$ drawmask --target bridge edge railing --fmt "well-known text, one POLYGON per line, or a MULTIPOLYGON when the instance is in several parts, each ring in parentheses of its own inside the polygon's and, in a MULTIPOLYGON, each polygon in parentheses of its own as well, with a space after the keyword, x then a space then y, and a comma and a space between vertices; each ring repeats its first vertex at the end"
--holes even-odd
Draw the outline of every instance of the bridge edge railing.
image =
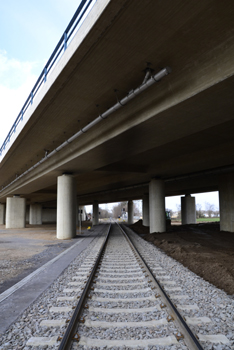
POLYGON ((77 28, 81 21, 84 17, 84 15, 88 13, 88 9, 98 0, 82 0, 76 11, 61 37, 54 50, 43 69, 24 104, 19 113, 17 117, 5 139, 0 149, 0 157, 1 157, 8 143, 10 142, 11 138, 15 133, 19 124, 23 121, 24 115, 27 110, 29 106, 33 104, 34 97, 35 97, 42 84, 46 82, 48 74, 54 66, 63 52, 67 50, 68 43, 77 28))

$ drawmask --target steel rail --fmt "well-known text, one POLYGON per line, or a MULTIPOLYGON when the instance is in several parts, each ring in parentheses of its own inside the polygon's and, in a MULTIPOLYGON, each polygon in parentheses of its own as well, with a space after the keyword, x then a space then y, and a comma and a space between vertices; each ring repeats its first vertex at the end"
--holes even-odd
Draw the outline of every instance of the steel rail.
POLYGON ((83 311, 83 307, 86 299, 88 295, 90 288, 92 282, 97 269, 104 251, 109 237, 111 227, 110 223, 105 240, 101 248, 95 264, 89 276, 88 280, 82 293, 78 303, 75 309, 68 326, 62 339, 59 347, 58 350, 66 350, 70 349, 71 344, 78 324, 81 313, 83 311))
POLYGON ((187 344, 190 348, 190 349, 199 350, 204 350, 204 349, 192 331, 175 306, 167 294, 164 290, 160 283, 154 275, 152 271, 136 247, 132 240, 122 226, 117 223, 117 224, 128 241, 133 250, 142 262, 145 268, 146 269, 150 276, 156 284, 166 305, 167 305, 172 313, 172 315, 177 322, 179 326, 184 337, 184 339, 187 344))

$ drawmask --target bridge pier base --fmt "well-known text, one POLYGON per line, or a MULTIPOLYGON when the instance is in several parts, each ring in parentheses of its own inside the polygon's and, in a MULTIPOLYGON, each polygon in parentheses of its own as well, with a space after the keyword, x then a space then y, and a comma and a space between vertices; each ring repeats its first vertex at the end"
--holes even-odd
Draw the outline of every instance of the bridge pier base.
POLYGON ((186 195, 185 197, 181 197, 181 211, 182 221, 182 225, 189 224, 195 224, 196 222, 196 210, 195 197, 191 197, 191 195, 186 195))
POLYGON ((7 198, 6 207, 6 229, 15 228, 25 228, 26 224, 26 199, 24 198, 20 198, 19 196, 15 196, 13 197, 9 197, 7 198))
POLYGON ((29 216, 29 224, 32 225, 41 225, 42 223, 42 206, 39 204, 32 204, 30 205, 29 216))
POLYGON ((162 180, 156 179, 152 179, 149 185, 149 207, 150 211, 149 215, 150 223, 150 233, 157 232, 165 232, 166 230, 166 226, 165 205, 165 190, 164 181, 162 180))
POLYGON ((0 202, 0 224, 3 225, 5 224, 5 204, 1 204, 0 202))
POLYGON ((149 196, 148 194, 144 194, 143 199, 143 226, 149 226, 149 196))
POLYGON ((93 225, 98 225, 99 223, 99 208, 98 201, 94 201, 93 206, 93 225))
POLYGON ((131 225, 134 223, 133 218, 134 215, 133 210, 133 202, 134 201, 130 200, 128 202, 128 224, 131 225))
POLYGON ((57 180, 57 239, 70 239, 76 237, 76 223, 77 213, 76 206, 77 208, 76 189, 76 182, 73 176, 65 174, 58 177, 57 180))
POLYGON ((225 174, 220 177, 219 184, 219 193, 220 215, 220 229, 221 231, 225 231, 234 232, 234 174, 225 174))

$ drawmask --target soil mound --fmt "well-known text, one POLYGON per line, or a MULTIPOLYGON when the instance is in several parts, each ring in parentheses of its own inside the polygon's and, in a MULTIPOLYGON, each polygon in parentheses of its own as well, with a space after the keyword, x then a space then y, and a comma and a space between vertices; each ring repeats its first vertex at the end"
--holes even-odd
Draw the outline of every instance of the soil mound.
POLYGON ((164 233, 155 233, 149 234, 149 228, 142 225, 142 220, 141 220, 130 226, 133 230, 143 238, 163 250, 165 253, 181 263, 195 273, 219 288, 224 290, 230 295, 234 295, 234 233, 220 231, 220 227, 219 223, 208 223, 185 225, 173 225, 164 233))

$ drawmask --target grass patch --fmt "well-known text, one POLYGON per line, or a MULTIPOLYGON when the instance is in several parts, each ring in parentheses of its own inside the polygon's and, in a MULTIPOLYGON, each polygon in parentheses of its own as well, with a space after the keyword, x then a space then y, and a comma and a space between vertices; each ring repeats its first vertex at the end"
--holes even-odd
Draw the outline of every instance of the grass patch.
POLYGON ((197 219, 197 222, 219 222, 220 220, 220 218, 218 217, 215 217, 211 218, 201 218, 197 219))

